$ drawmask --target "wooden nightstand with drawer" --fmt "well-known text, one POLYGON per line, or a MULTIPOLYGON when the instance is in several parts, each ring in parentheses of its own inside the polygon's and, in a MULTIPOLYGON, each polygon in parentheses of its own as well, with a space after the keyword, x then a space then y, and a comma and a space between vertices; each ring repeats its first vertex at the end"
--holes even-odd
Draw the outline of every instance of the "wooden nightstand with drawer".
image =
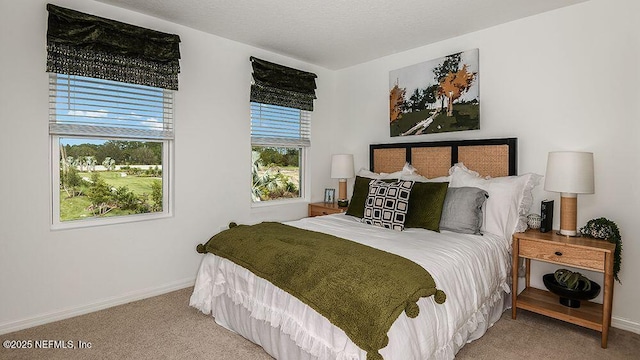
POLYGON ((328 203, 320 202, 318 203, 310 203, 308 207, 308 216, 310 217, 326 215, 340 213, 347 211, 347 207, 340 207, 335 203, 328 203))
POLYGON ((516 319, 517 309, 524 309, 602 332, 601 343, 602 348, 606 348, 611 318, 613 290, 613 255, 616 245, 606 241, 580 237, 568 237, 559 235, 554 231, 542 233, 537 230, 527 230, 525 233, 514 233, 512 251, 513 257, 512 318, 516 319), (530 260, 541 261, 596 271, 604 273, 603 304, 586 301, 582 301, 580 308, 571 308, 560 304, 556 295, 551 292, 530 287, 530 260), (526 283, 525 290, 517 296, 518 280, 518 261, 520 257, 525 258, 526 270, 525 279, 526 283))

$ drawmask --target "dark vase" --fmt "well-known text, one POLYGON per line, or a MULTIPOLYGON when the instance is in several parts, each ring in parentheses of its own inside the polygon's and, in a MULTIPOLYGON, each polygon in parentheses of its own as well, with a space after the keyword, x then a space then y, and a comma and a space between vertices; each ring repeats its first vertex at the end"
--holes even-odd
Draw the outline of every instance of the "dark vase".
POLYGON ((600 285, 592 281, 591 282, 591 289, 586 291, 577 289, 570 289, 559 284, 556 280, 553 273, 543 275, 543 281, 548 290, 560 297, 559 301, 562 305, 573 308, 580 308, 580 301, 585 300, 590 300, 596 297, 599 293, 601 289, 600 285))

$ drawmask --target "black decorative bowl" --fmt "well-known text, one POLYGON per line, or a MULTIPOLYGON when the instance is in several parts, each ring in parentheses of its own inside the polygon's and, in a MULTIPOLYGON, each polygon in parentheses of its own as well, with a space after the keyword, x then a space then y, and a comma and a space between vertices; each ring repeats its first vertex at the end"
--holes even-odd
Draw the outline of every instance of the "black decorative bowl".
POLYGON ((599 294, 601 289, 600 285, 592 281, 591 284, 591 289, 587 291, 581 290, 573 290, 560 285, 556 280, 553 273, 543 275, 543 281, 548 290, 560 297, 560 303, 565 306, 573 308, 580 308, 580 300, 590 300, 594 298, 599 294))

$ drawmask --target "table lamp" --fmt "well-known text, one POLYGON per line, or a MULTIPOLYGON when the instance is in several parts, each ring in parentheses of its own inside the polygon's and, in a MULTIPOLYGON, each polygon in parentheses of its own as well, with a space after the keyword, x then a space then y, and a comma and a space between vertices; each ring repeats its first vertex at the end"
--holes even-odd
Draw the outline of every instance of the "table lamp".
POLYGON ((593 153, 589 152, 559 151, 557 152, 549 152, 548 157, 544 189, 548 191, 557 192, 561 192, 560 221, 560 229, 559 234, 567 236, 578 236, 577 229, 577 194, 594 194, 594 176, 593 153))
POLYGON ((354 168, 354 160, 352 154, 332 154, 331 169, 331 178, 339 179, 338 206, 344 207, 348 206, 347 191, 347 179, 355 177, 354 168))

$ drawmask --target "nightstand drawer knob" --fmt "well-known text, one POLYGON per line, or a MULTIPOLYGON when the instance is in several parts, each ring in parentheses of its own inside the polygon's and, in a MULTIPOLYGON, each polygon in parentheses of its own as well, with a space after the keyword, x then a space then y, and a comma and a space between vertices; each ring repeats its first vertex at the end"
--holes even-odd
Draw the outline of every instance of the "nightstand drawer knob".
POLYGON ((563 255, 562 252, 558 251, 556 251, 555 254, 557 256, 562 256, 563 255))

